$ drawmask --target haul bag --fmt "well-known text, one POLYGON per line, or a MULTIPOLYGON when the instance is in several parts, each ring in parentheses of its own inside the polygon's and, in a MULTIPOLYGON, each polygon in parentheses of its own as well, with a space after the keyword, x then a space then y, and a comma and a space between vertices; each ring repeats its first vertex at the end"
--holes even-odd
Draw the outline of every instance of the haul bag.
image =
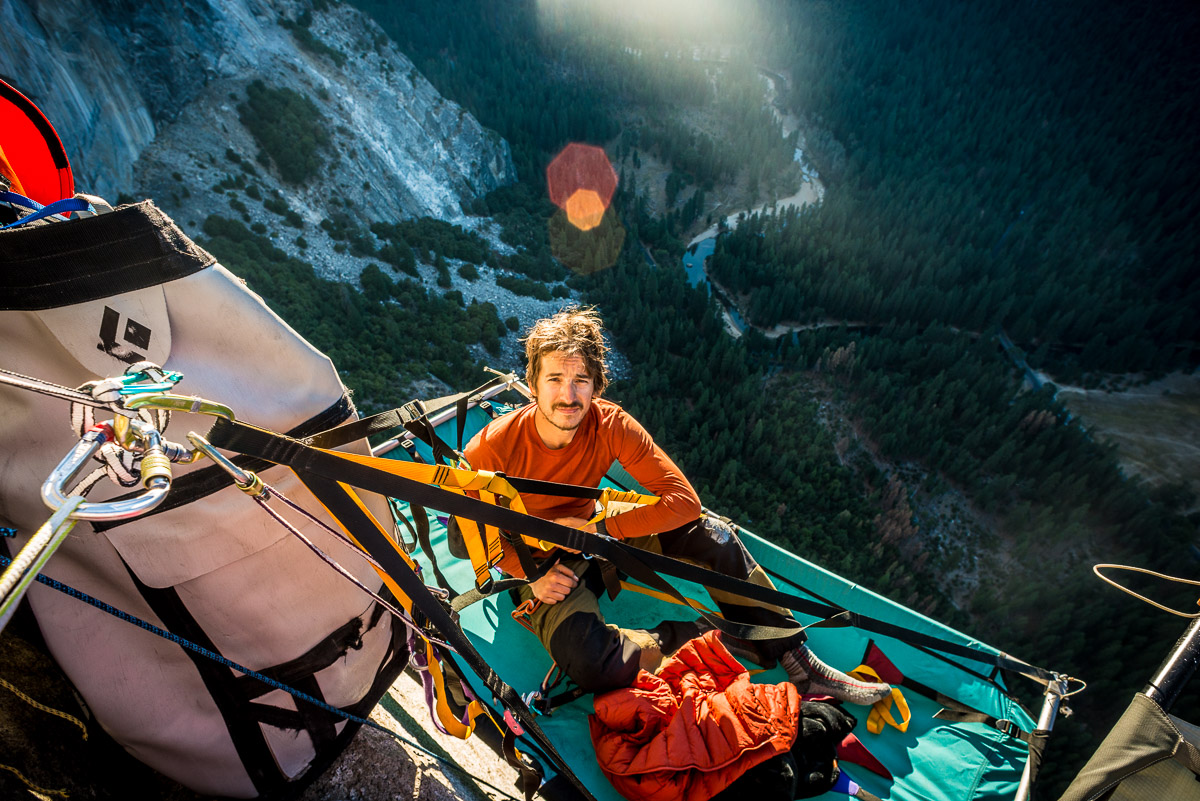
MULTIPOLYGON (((124 372, 133 362, 148 360, 184 375, 174 391, 221 401, 251 423, 300 435, 314 434, 357 416, 330 360, 311 346, 149 201, 96 216, 0 232, 0 264, 6 289, 0 301, 1 368, 69 387, 124 372)), ((43 572, 49 576, 326 702, 365 717, 407 661, 403 627, 253 503, 216 466, 203 462, 175 466, 172 493, 151 515, 116 524, 80 522, 43 572)), ((336 757, 358 726, 36 583, 27 597, 46 644, 104 729, 133 756, 200 793, 254 798, 279 791, 336 757)), ((19 530, 7 547, 13 555, 50 514, 38 496, 41 482, 79 439, 65 401, 0 384, 0 524, 19 530)), ((381 579, 349 546, 298 515, 292 523, 374 590, 381 579)), ((262 478, 331 525, 330 517, 287 468, 270 467, 262 478)), ((207 432, 213 418, 175 411, 162 434, 184 444, 187 431, 207 432)), ((88 501, 102 501, 129 491, 104 479, 89 493, 88 501)), ((383 498, 363 495, 371 512, 382 521, 390 514, 383 498)), ((350 448, 367 453, 364 441, 350 448)))

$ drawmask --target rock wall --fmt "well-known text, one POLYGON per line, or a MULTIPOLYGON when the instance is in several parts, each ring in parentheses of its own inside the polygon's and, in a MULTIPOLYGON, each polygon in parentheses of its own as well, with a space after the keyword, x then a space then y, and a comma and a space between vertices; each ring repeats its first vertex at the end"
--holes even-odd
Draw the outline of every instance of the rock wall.
POLYGON ((286 0, 183 0, 168 4, 115 0, 6 0, 0 4, 0 75, 35 100, 55 125, 71 160, 78 189, 114 198, 121 194, 151 196, 169 208, 170 175, 197 175, 184 164, 211 164, 229 142, 250 142, 238 119, 235 106, 252 80, 304 93, 341 134, 325 174, 305 187, 282 187, 295 206, 313 208, 332 195, 351 200, 369 220, 428 215, 450 220, 461 216, 460 203, 516 179, 507 143, 458 106, 442 98, 370 20, 347 5, 331 5, 312 15, 311 34, 346 57, 338 60, 300 47, 290 25, 310 6, 286 0))

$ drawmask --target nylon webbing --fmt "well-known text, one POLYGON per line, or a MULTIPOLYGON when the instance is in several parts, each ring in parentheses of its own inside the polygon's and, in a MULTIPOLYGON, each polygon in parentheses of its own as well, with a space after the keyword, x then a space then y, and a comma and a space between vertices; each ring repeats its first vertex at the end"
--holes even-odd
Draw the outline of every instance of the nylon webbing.
MULTIPOLYGON (((412 602, 414 612, 419 611, 466 662, 505 707, 516 715, 524 729, 535 738, 560 771, 569 775, 585 798, 592 799, 591 795, 574 774, 538 724, 532 712, 514 689, 501 679, 484 660, 447 610, 428 590, 425 584, 387 539, 379 525, 352 496, 340 480, 326 477, 298 465, 292 465, 298 476, 314 495, 347 530, 364 549, 381 564, 388 576, 412 602)), ((526 788, 527 798, 532 796, 532 790, 526 788)), ((309 449, 312 453, 327 455, 322 452, 309 449)))
MULTIPOLYGON (((630 576, 685 603, 684 598, 675 587, 663 580, 659 573, 677 576, 738 595, 790 608, 801 602, 814 608, 820 606, 799 598, 738 580, 719 573, 627 546, 615 540, 564 526, 418 482, 369 465, 365 457, 313 449, 300 442, 246 424, 220 420, 210 432, 209 439, 214 445, 236 451, 250 453, 290 467, 297 471, 311 471, 332 480, 495 526, 499 529, 571 549, 604 557, 630 576), (657 566, 647 563, 650 558, 657 559, 657 566)), ((701 613, 712 626, 737 639, 758 641, 785 639, 799 633, 800 625, 784 628, 744 624, 701 613)), ((842 611, 819 607, 836 615, 842 611)))
MULTIPOLYGON (((577 529, 572 529, 427 485, 315 449, 280 435, 240 423, 219 420, 208 437, 216 445, 323 475, 374 492, 474 520, 580 552, 602 556, 639 581, 675 596, 679 592, 660 578, 661 573, 768 604, 785 607, 819 619, 841 616, 846 625, 1007 669, 1046 684, 1054 677, 1050 672, 1004 654, 991 654, 841 608, 736 579, 710 570, 577 529)), ((748 627, 711 617, 712 625, 739 639, 777 639, 795 634, 794 630, 770 629, 770 636, 745 631, 748 627)))

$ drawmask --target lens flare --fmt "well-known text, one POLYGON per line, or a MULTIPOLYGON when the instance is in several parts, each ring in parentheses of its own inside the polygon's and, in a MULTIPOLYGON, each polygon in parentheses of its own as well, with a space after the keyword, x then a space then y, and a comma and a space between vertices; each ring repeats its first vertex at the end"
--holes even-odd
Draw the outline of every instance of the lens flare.
POLYGON ((582 230, 588 230, 597 226, 610 204, 618 183, 617 175, 602 148, 578 143, 571 143, 564 148, 549 165, 546 172, 548 190, 551 201, 566 212, 571 223, 582 230))
POLYGON ((564 210, 570 223, 582 231, 589 231, 599 225, 605 212, 605 205, 598 194, 594 191, 589 189, 580 189, 573 193, 565 203, 564 210))

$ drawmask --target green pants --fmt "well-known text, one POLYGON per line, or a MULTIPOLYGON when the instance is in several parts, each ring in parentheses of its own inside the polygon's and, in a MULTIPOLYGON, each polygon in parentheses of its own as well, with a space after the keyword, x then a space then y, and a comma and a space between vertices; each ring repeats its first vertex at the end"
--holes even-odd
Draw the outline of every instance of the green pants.
MULTIPOLYGON (((695 620, 664 621, 650 630, 626 629, 606 622, 598 604, 606 589, 599 564, 572 554, 562 554, 561 563, 581 579, 565 600, 552 604, 542 603, 530 617, 534 632, 555 661, 578 686, 593 693, 630 685, 640 669, 654 670, 665 656, 705 629, 695 620)), ((772 583, 728 525, 714 517, 706 516, 672 531, 626 541, 632 546, 684 560, 761 586, 774 588, 772 583)), ((725 618, 743 623, 768 626, 790 626, 794 619, 788 610, 715 590, 709 593, 725 618)), ((781 653, 804 642, 803 632, 783 641, 734 643, 737 651, 764 666, 772 665, 781 653)), ((535 597, 528 584, 517 589, 522 601, 535 597)))

